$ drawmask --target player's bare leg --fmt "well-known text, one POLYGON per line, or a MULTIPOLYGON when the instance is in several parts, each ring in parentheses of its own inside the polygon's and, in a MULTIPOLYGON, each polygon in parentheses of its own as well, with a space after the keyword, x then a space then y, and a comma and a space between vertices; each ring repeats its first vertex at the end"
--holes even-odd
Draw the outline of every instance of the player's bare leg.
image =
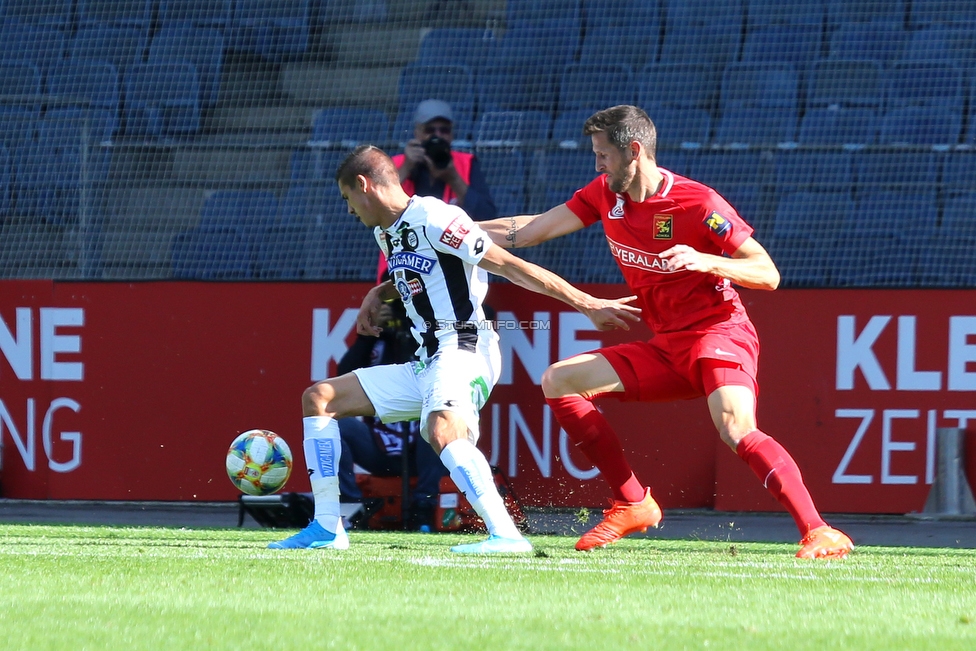
POLYGON ((801 549, 796 556, 803 558, 842 558, 854 547, 848 536, 826 524, 818 512, 804 483, 799 469, 791 455, 774 439, 757 429, 755 414, 755 397, 751 388, 739 385, 727 385, 714 390, 707 400, 710 413, 723 441, 728 445, 747 463, 767 489, 793 516, 801 535, 801 549))
POLYGON ((429 442, 448 470, 453 481, 485 523, 490 537, 486 540, 476 543, 453 546, 450 551, 457 553, 507 553, 532 551, 532 546, 519 531, 507 510, 496 488, 490 467, 484 455, 474 444, 467 425, 463 418, 453 411, 433 411, 427 419, 427 430, 429 442))
POLYGON ((339 505, 338 471, 341 448, 337 419, 348 416, 374 415, 374 409, 356 376, 350 373, 337 378, 320 381, 308 388, 302 395, 304 440, 303 447, 315 504, 315 514, 311 523, 303 530, 287 539, 269 544, 270 548, 312 548, 345 549, 349 546, 348 538, 342 526, 339 505))
POLYGON ((555 363, 543 373, 542 386, 546 399, 558 422, 581 451, 601 472, 613 491, 614 497, 601 522, 583 535, 577 543, 576 549, 583 551, 605 546, 624 536, 658 526, 662 516, 661 510, 650 494, 649 489, 640 484, 626 460, 618 437, 604 417, 591 402, 595 396, 624 390, 616 371, 603 355, 587 353, 555 363))

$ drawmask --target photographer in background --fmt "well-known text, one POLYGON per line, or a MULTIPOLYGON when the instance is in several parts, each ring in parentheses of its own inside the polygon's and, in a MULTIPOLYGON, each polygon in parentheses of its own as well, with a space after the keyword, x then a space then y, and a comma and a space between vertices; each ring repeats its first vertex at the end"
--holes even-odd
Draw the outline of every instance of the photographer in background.
POLYGON ((497 217, 497 210, 477 159, 473 154, 453 151, 451 145, 455 137, 453 112, 449 104, 437 99, 426 99, 418 105, 414 114, 414 138, 407 143, 404 153, 392 157, 398 169, 402 187, 408 195, 433 196, 461 207, 476 221, 493 219, 497 217))

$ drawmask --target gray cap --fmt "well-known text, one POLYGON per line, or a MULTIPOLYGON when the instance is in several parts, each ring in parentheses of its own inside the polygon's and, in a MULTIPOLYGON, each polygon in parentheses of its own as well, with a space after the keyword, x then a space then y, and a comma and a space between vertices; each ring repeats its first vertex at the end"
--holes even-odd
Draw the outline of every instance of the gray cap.
POLYGON ((453 114, 450 105, 442 100, 434 99, 427 99, 418 104, 414 114, 414 124, 424 124, 438 118, 453 122, 453 114))

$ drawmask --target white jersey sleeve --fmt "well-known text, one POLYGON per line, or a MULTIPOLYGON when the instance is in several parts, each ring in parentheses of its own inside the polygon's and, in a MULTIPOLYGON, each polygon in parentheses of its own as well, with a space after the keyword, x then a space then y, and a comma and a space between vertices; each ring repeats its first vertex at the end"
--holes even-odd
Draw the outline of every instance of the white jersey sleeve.
POLYGON ((456 256, 468 264, 477 265, 484 256, 488 248, 492 246, 492 242, 486 233, 465 213, 461 209, 456 210, 432 211, 428 214, 427 228, 429 240, 433 248, 440 252, 456 256))

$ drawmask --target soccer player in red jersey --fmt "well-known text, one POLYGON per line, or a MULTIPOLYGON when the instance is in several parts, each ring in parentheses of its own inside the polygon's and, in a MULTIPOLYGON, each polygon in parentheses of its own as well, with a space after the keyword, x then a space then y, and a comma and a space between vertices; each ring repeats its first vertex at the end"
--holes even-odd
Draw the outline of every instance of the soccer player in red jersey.
POLYGON ((793 517, 802 537, 798 558, 842 558, 854 547, 848 536, 826 524, 816 508, 793 458, 778 442, 758 429, 756 419, 758 336, 732 284, 753 289, 776 290, 781 276, 765 249, 752 236, 753 230, 714 189, 656 166, 656 129, 646 113, 635 106, 617 106, 594 113, 584 124, 583 133, 591 137, 599 177, 575 193, 569 201, 539 215, 511 217, 480 223, 495 243, 511 248, 532 246, 601 221, 611 251, 654 336, 648 341, 630 342, 581 354, 551 365, 542 376, 542 389, 559 424, 610 484, 614 499, 602 522, 582 536, 575 547, 581 551, 601 547, 631 533, 657 526, 663 515, 647 489, 638 481, 625 457, 618 437, 592 401, 608 395, 630 401, 668 401, 706 396, 709 412, 722 440, 730 446, 793 517))

